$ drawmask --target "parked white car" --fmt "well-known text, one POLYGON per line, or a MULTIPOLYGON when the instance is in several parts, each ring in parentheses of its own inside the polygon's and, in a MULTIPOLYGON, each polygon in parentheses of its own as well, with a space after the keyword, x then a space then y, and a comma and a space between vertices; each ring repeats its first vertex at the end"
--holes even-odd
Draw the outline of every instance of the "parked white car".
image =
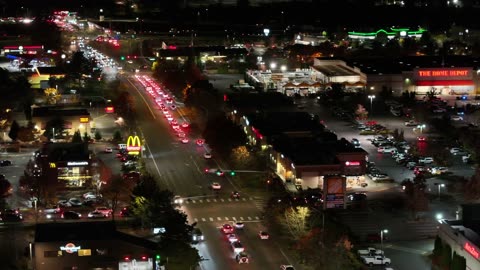
POLYGON ((391 264, 391 260, 388 258, 381 255, 377 256, 368 256, 362 257, 363 262, 368 265, 370 266, 377 265, 385 265, 387 266, 391 264))
POLYGON ((426 164, 430 164, 434 162, 434 159, 431 157, 421 157, 423 158, 419 158, 418 162, 421 163, 426 164))
POLYGON ((381 146, 377 148, 377 152, 380 153, 391 153, 397 150, 398 149, 392 146, 381 146))

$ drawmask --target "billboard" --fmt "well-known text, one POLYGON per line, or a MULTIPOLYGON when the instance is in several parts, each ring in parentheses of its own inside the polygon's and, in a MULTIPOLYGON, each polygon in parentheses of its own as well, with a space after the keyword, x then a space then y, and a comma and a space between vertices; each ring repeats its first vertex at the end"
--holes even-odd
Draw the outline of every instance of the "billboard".
POLYGON ((324 195, 324 209, 329 209, 333 208, 342 209, 346 209, 346 178, 342 176, 338 175, 332 175, 330 176, 324 176, 324 182, 323 180, 324 185, 323 189, 324 195))

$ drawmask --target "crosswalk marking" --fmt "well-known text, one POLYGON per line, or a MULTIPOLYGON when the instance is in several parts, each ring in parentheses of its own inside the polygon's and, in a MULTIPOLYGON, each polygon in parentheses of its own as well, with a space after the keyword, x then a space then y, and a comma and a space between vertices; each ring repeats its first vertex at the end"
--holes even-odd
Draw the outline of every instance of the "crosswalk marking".
POLYGON ((225 217, 225 220, 228 221, 230 219, 227 217, 225 217))
POLYGON ((210 199, 206 199, 207 202, 210 202, 210 199))
POLYGON ((195 204, 197 202, 195 200, 191 201, 195 204))
POLYGON ((224 199, 220 199, 222 203, 223 201, 224 203, 224 199))
POLYGON ((198 222, 198 219, 196 218, 193 220, 196 222, 198 222))
POLYGON ((213 202, 217 202, 217 199, 213 199, 213 202))
POLYGON ((199 200, 200 203, 203 203, 203 200, 199 200))
POLYGON ((254 218, 257 220, 261 219, 257 216, 254 218))
POLYGON ((232 217, 232 218, 235 222, 237 220, 236 217, 232 217))
POLYGON ((249 219, 247 220, 252 220, 252 218, 250 217, 246 217, 249 219))
POLYGON ((207 220, 204 218, 202 218, 202 221, 205 222, 207 220))
POLYGON ((208 219, 211 221, 215 220, 211 217, 208 219))
POLYGON ((239 221, 244 222, 261 222, 261 218, 258 216, 250 217, 252 216, 244 217, 228 217, 224 216, 226 217, 216 217, 216 219, 212 217, 208 218, 192 218, 195 222, 199 222, 200 221, 205 222, 209 221, 210 222, 235 222, 239 221))
POLYGON ((221 217, 217 217, 217 220, 220 221, 222 220, 221 217))
POLYGON ((239 219, 243 221, 245 219, 243 217, 239 217, 241 218, 239 219))

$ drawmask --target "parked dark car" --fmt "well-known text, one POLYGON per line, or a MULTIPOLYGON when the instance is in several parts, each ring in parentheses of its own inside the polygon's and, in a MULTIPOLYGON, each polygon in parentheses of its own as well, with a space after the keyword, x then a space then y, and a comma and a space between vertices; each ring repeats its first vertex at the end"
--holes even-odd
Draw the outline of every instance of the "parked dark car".
POLYGON ((73 211, 66 211, 62 213, 61 217, 64 219, 80 219, 82 215, 80 213, 73 211))
POLYGON ((16 222, 21 221, 23 220, 23 216, 21 214, 18 210, 8 209, 1 212, 0 216, 3 222, 16 222))
POLYGON ((11 166, 12 164, 13 163, 9 160, 0 160, 0 166, 11 166))

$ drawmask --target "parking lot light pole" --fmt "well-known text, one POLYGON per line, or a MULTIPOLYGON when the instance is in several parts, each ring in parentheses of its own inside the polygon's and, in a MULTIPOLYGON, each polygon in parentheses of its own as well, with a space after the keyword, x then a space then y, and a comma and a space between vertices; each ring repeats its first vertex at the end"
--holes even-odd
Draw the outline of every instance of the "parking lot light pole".
POLYGON ((380 231, 381 249, 382 255, 381 253, 382 257, 382 267, 383 265, 383 261, 384 255, 383 244, 384 234, 388 233, 388 230, 386 229, 384 229, 380 231))
POLYGON ((438 196, 440 199, 441 193, 441 188, 446 186, 444 185, 446 184, 441 183, 443 184, 437 183, 438 189, 438 196))
POLYGON ((417 128, 420 129, 420 133, 423 133, 423 129, 427 127, 426 126, 425 124, 420 124, 422 125, 418 125, 417 128))
POLYGON ((375 95, 368 95, 368 97, 370 100, 370 110, 372 113, 373 109, 373 100, 375 97, 375 95))

